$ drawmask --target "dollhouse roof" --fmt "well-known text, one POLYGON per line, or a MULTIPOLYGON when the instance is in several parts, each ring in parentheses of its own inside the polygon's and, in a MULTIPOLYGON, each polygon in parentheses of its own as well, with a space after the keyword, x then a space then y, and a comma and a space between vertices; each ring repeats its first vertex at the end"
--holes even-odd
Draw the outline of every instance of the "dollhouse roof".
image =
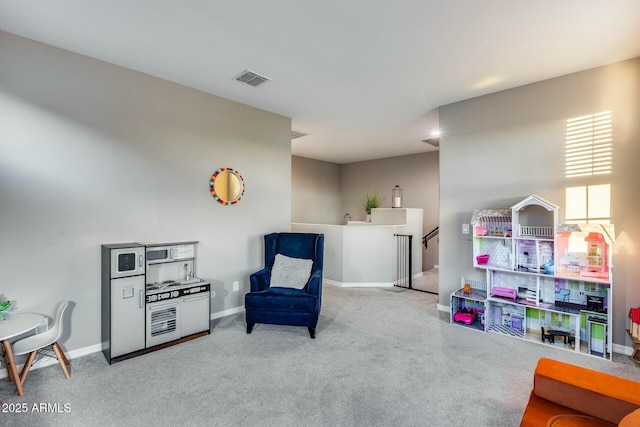
POLYGON ((481 218, 494 218, 503 220, 505 222, 511 222, 511 211, 508 209, 487 209, 483 210, 475 210, 472 215, 470 223, 472 226, 476 225, 480 225, 481 218))
POLYGON ((512 211, 519 211, 529 206, 536 205, 542 207, 548 211, 555 211, 559 209, 559 206, 556 205, 539 196, 535 195, 531 195, 515 205, 511 207, 512 211))

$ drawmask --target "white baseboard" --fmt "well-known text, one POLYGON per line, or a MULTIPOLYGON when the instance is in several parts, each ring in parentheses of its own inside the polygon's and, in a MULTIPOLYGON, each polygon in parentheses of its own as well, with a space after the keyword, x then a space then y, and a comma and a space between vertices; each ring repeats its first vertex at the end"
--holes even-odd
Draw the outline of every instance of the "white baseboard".
POLYGON ((613 349, 614 353, 618 353, 630 356, 632 355, 634 351, 632 347, 629 347, 617 344, 614 343, 612 347, 613 347, 613 349))
POLYGON ((245 310, 244 304, 243 306, 241 306, 229 309, 214 313, 211 314, 211 320, 221 318, 240 313, 243 313, 245 310))
MULTIPOLYGON (((324 278, 322 283, 334 286, 347 288, 370 287, 381 287, 386 288, 395 286, 398 282, 341 282, 330 279, 324 278)), ((416 279, 423 276, 423 272, 418 272, 411 276, 412 279, 416 279)))
POLYGON ((450 311, 450 306, 442 305, 438 303, 437 306, 437 310, 449 313, 450 311))
POLYGON ((329 279, 323 279, 323 284, 326 284, 334 286, 346 288, 369 287, 393 287, 395 282, 355 282, 357 283, 340 282, 329 279))

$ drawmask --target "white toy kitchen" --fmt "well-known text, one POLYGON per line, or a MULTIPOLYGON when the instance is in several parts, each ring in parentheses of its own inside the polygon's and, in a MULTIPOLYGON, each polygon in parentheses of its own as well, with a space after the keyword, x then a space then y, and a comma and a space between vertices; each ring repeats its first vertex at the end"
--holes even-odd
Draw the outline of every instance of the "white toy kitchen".
POLYGON ((209 282, 197 277, 197 241, 174 243, 131 243, 102 245, 102 351, 110 364, 206 335, 210 333, 210 307, 212 294, 209 282))

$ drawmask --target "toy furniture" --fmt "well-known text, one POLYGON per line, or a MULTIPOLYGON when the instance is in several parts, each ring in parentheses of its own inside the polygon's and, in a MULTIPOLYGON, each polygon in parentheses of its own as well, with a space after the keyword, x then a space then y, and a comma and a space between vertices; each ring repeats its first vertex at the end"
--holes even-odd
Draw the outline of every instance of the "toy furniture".
POLYGON ((504 298, 511 299, 516 302, 517 292, 515 289, 500 287, 493 287, 492 290, 492 296, 502 297, 504 298))
POLYGON ((555 292, 555 301, 564 302, 569 302, 570 290, 566 288, 562 288, 564 289, 559 289, 558 292, 555 292))
POLYGON ((250 276, 250 291, 245 297, 247 333, 251 333, 256 323, 301 326, 307 326, 311 339, 315 338, 315 331, 321 307, 324 239, 324 234, 304 233, 273 233, 265 236, 265 267, 250 276))
POLYGON ((544 344, 545 340, 550 343, 554 343, 554 337, 550 334, 546 332, 544 327, 541 327, 541 333, 542 341, 544 344))
POLYGON ((471 294, 472 290, 471 285, 470 283, 465 283, 463 287, 463 294, 471 294))
POLYGON ((564 342, 564 344, 570 344, 575 343, 575 336, 571 335, 571 333, 566 331, 558 330, 548 330, 547 333, 551 338, 551 343, 555 343, 556 336, 557 337, 562 337, 564 342))
POLYGON ((556 426, 617 426, 628 427, 640 425, 640 383, 547 358, 540 358, 534 373, 533 389, 523 415, 520 427, 556 426))

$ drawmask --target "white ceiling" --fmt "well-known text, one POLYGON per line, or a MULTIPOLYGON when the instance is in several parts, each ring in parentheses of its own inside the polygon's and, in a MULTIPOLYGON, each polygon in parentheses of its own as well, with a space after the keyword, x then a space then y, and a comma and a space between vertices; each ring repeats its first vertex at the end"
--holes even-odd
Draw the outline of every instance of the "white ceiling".
POLYGON ((618 61, 640 56, 640 0, 483 0, 181 0, 0 0, 0 29, 292 118, 292 128, 309 135, 292 141, 292 154, 337 163, 344 163, 430 151, 435 148, 423 142, 438 125, 437 106, 618 61), (235 77, 247 68, 272 79, 258 88, 237 82, 235 77))

